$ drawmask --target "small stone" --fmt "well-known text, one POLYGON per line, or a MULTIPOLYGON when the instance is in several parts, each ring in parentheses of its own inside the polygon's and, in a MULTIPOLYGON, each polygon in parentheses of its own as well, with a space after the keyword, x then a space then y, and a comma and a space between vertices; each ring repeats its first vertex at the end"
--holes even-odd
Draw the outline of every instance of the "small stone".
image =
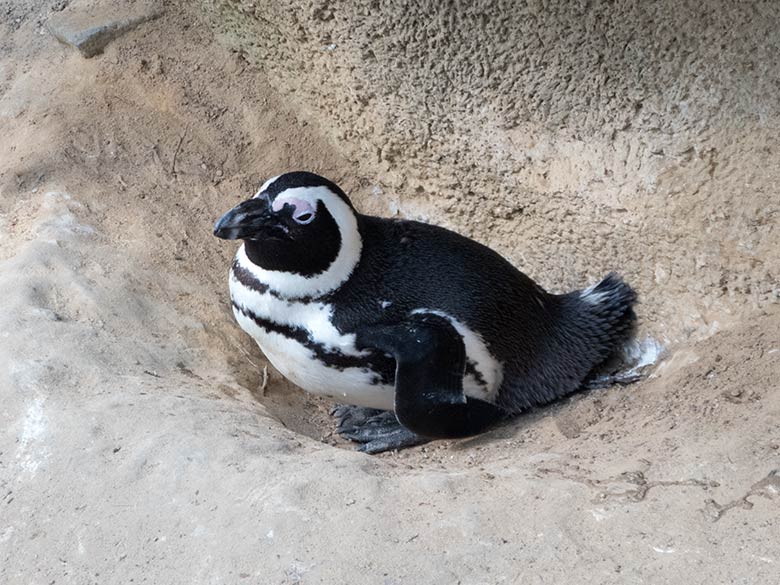
POLYGON ((113 5, 88 11, 66 9, 51 19, 47 26, 50 33, 62 43, 78 49, 85 58, 90 58, 102 53, 110 42, 146 22, 161 16, 162 12, 162 5, 157 2, 141 4, 124 11, 118 9, 113 5))

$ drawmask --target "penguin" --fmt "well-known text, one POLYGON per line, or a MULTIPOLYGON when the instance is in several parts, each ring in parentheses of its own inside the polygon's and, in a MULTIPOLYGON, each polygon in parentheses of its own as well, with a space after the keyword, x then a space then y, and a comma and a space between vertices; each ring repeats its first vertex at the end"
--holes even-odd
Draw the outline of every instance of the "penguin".
POLYGON ((298 387, 344 404, 335 408, 339 434, 360 444, 359 449, 370 454, 417 445, 432 439, 465 437, 479 434, 508 417, 566 396, 586 386, 599 367, 630 338, 635 322, 635 291, 614 273, 588 288, 564 294, 549 293, 492 249, 448 229, 416 221, 375 217, 359 213, 343 190, 333 182, 314 173, 299 171, 272 177, 252 197, 231 209, 217 221, 213 234, 225 240, 242 240, 229 272, 229 287, 233 313, 240 327, 254 339, 272 365, 298 387))

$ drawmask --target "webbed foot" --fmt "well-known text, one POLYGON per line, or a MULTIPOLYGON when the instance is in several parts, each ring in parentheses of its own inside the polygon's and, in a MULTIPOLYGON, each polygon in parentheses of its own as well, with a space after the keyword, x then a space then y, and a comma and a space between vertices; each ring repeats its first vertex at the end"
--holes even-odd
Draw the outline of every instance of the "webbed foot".
POLYGON ((587 379, 583 382, 583 388, 587 390, 592 390, 606 388, 613 385, 628 385, 636 382, 644 378, 640 373, 630 370, 608 374, 603 374, 587 379))
POLYGON ((354 406, 341 405, 334 408, 330 413, 338 419, 337 431, 342 437, 361 444, 358 450, 365 453, 373 454, 410 447, 422 444, 429 440, 407 429, 400 424, 393 412, 354 406))

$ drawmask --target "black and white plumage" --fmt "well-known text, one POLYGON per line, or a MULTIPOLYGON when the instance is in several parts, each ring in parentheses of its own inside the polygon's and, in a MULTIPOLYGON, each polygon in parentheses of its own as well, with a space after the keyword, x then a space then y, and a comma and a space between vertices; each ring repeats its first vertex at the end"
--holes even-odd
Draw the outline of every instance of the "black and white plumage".
POLYGON ((634 291, 614 274, 584 290, 561 295, 549 294, 491 249, 451 231, 419 222, 371 217, 358 213, 338 185, 309 172, 293 172, 268 180, 254 197, 227 212, 215 226, 215 235, 227 239, 243 239, 230 272, 230 289, 235 317, 242 328, 254 338, 275 368, 301 388, 348 404, 396 413, 392 415, 341 408, 341 432, 366 444, 363 449, 372 452, 419 443, 423 437, 455 437, 476 434, 506 416, 574 392, 629 337, 635 318, 632 307, 636 299, 634 291))

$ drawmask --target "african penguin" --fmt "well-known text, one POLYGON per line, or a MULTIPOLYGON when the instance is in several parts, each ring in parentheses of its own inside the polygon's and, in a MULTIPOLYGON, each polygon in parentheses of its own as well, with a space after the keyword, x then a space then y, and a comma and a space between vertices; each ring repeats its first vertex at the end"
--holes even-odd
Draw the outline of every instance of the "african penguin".
POLYGON ((336 408, 340 434, 363 444, 362 451, 375 452, 418 444, 430 438, 455 438, 479 433, 505 417, 576 391, 629 337, 634 323, 635 292, 613 273, 589 288, 565 294, 550 294, 493 250, 447 229, 414 221, 380 218, 360 214, 337 184, 311 172, 292 172, 269 179, 252 198, 237 205, 218 220, 213 233, 223 239, 243 239, 230 270, 229 285, 234 315, 241 327, 254 338, 275 369, 301 388, 351 406, 336 408))

